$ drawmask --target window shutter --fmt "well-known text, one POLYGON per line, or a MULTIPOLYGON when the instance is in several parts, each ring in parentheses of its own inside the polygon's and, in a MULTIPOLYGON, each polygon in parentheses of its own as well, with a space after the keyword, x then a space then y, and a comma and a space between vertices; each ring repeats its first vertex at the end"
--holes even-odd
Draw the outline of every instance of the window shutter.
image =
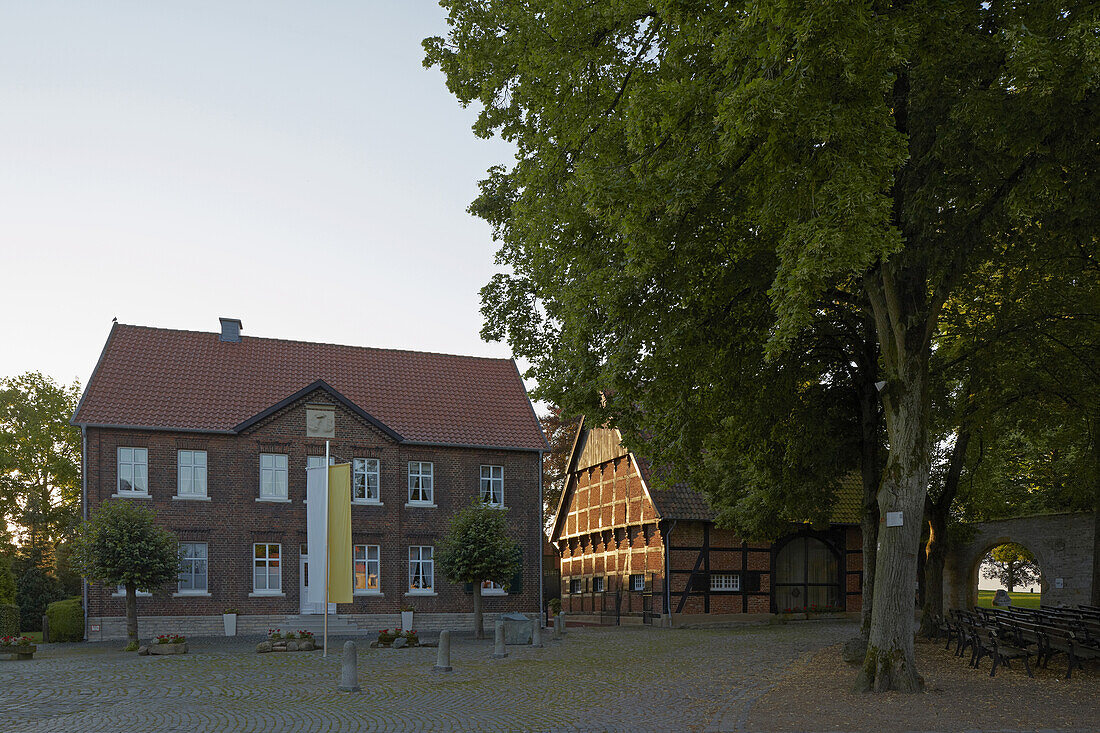
POLYGON ((464 593, 469 595, 473 595, 473 584, 468 582, 464 584, 464 593))
POLYGON ((518 563, 517 571, 510 581, 508 588, 508 593, 517 595, 523 592, 523 555, 521 549, 517 549, 516 555, 518 563))
POLYGON ((698 591, 705 591, 709 589, 709 574, 705 572, 698 572, 695 577, 693 585, 693 590, 698 591))
POLYGON ((643 592, 652 592, 653 588, 653 574, 648 574, 644 576, 644 583, 643 592))
POLYGON ((761 584, 760 579, 761 571, 750 571, 742 574, 742 590, 745 592, 759 592, 761 584))

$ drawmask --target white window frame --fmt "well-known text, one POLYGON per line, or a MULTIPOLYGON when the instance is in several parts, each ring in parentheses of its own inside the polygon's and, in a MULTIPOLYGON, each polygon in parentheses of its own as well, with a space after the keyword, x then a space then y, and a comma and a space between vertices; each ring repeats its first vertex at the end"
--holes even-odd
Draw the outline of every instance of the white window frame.
POLYGON ((176 498, 185 499, 208 499, 208 454, 206 450, 187 450, 177 450, 177 493, 176 498), (194 490, 201 483, 200 490, 194 490))
POLYGON ((501 585, 487 580, 482 582, 481 587, 481 596, 501 596, 508 595, 507 590, 501 585))
POLYGON ((487 465, 480 466, 480 483, 479 494, 481 501, 491 506, 504 507, 504 468, 500 465, 487 465))
POLYGON ((645 579, 644 574, 634 573, 636 574, 630 574, 629 581, 631 591, 636 592, 644 591, 645 587, 645 579))
POLYGON ((148 449, 143 447, 135 447, 121 446, 117 448, 116 481, 116 496, 146 497, 150 496, 148 486, 148 449), (130 488, 123 489, 123 478, 124 468, 128 469, 130 478, 129 483, 130 488), (140 472, 140 481, 143 485, 141 489, 134 488, 138 483, 138 476, 140 472))
POLYGON ((434 546, 409 546, 409 555, 408 595, 435 595, 434 578, 434 546))
POLYGON ((408 505, 415 506, 435 506, 434 497, 434 463, 429 461, 408 461, 408 505), (417 492, 418 498, 414 498, 414 491, 417 492))
POLYGON ((740 574, 736 573, 712 573, 710 576, 710 591, 731 591, 735 592, 740 591, 740 574))
MULTIPOLYGON (((116 592, 112 594, 112 597, 125 597, 126 593, 124 584, 118 584, 116 590, 116 592)), ((140 598, 143 597, 150 597, 154 594, 148 591, 136 590, 136 597, 140 598)))
POLYGON ((181 570, 177 585, 177 595, 192 595, 209 596, 209 572, 210 568, 208 546, 207 542, 180 542, 181 570), (194 586, 195 565, 200 562, 205 565, 204 574, 205 584, 203 588, 183 588, 184 576, 189 576, 194 586), (189 557, 185 554, 185 546, 190 546, 196 549, 201 547, 201 557, 197 554, 189 557), (185 570, 189 565, 191 570, 185 570))
POLYGON ((593 576, 593 592, 605 592, 606 586, 605 576, 593 576))
POLYGON ((583 586, 581 578, 570 578, 569 583, 569 594, 578 594, 582 593, 583 586))
POLYGON ((353 595, 382 595, 380 584, 380 545, 356 544, 353 548, 353 563, 352 567, 353 577, 353 595), (364 588, 356 588, 356 572, 358 563, 364 563, 364 588), (374 568, 375 588, 367 587, 371 573, 372 564, 374 568))
POLYGON ((352 501, 357 503, 381 505, 380 486, 380 458, 353 458, 352 467, 352 501), (361 498, 357 494, 361 477, 363 494, 361 498), (371 478, 373 478, 373 493, 371 483, 371 478))
POLYGON ((253 584, 252 596, 283 596, 282 583, 283 555, 280 543, 262 543, 253 543, 252 562, 251 568, 253 584), (263 588, 258 588, 256 582, 256 570, 261 567, 265 568, 264 576, 265 582, 263 588), (278 587, 271 588, 271 572, 273 564, 278 568, 278 587), (256 550, 261 547, 265 548, 263 557, 258 557, 256 550), (270 556, 272 547, 278 548, 274 559, 270 556))
POLYGON ((261 453, 259 462, 260 472, 260 480, 258 501, 288 502, 288 455, 279 453, 261 453), (265 490, 265 478, 270 478, 270 485, 272 490, 265 490))

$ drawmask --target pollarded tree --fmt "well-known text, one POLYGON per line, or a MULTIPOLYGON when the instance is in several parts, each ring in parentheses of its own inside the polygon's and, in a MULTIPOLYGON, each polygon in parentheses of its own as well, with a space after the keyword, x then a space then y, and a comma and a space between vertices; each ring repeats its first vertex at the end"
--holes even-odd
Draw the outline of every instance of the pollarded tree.
POLYGON ((72 566, 87 579, 112 587, 122 585, 125 589, 128 638, 132 645, 138 642, 136 595, 138 590, 151 592, 179 577, 180 563, 178 538, 171 532, 157 525, 154 513, 126 499, 102 503, 93 513, 90 519, 79 527, 72 551, 72 566))
MULTIPOLYGON (((728 3, 448 0, 448 36, 426 40, 427 64, 440 66, 459 101, 481 105, 474 131, 485 138, 497 134, 517 145, 515 163, 491 169, 471 210, 488 221, 501 244, 497 260, 508 268, 483 289, 484 335, 509 340, 515 354, 530 360, 539 398, 621 428, 628 445, 664 429, 670 454, 652 458, 706 462, 716 451, 693 451, 712 417, 734 422, 755 384, 748 377, 759 352, 778 360, 819 323, 818 316, 836 291, 868 300, 881 363, 881 399, 889 450, 878 495, 879 511, 901 511, 906 521, 879 534, 869 645, 859 684, 865 689, 919 691, 912 635, 913 590, 930 467, 930 359, 944 303, 971 274, 1024 234, 1070 237, 1087 248, 1096 246, 1100 153, 1097 144, 1100 47, 1090 2, 985 3, 869 2, 728 3), (741 388, 730 403, 709 400, 733 365, 741 388)), ((766 371, 755 385, 761 399, 773 399, 766 371)), ((1025 264, 1042 257, 1042 247, 1019 249, 1025 264)), ((753 504, 735 501, 735 512, 752 513, 753 504)))
POLYGON ((1011 594, 1017 586, 1032 585, 1041 579, 1041 571, 1033 554, 1023 546, 1015 543, 1008 543, 994 548, 983 562, 982 571, 983 577, 999 581, 1011 594))
POLYGON ((506 508, 493 506, 475 499, 451 518, 447 532, 440 545, 436 560, 443 575, 451 582, 467 583, 472 586, 475 635, 478 640, 483 638, 482 582, 490 581, 506 588, 519 568, 519 549, 515 542, 507 536, 506 508))

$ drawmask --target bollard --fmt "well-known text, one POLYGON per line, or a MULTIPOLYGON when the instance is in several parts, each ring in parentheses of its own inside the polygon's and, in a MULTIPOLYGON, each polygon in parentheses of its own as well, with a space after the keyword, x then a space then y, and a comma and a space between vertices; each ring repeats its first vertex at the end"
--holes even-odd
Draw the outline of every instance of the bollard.
POLYGON ((505 642, 504 621, 501 619, 497 619, 495 627, 495 641, 494 652, 492 657, 497 659, 507 657, 508 654, 505 648, 505 642))
POLYGON ((445 630, 440 633, 438 644, 437 659, 436 664, 433 668, 433 672, 451 672, 452 668, 450 664, 450 638, 449 631, 445 630))
POLYGON ((535 648, 543 648, 542 637, 542 631, 541 614, 537 614, 533 625, 532 640, 531 645, 535 648))
POLYGON ((554 616, 554 634, 553 638, 560 641, 562 638, 562 617, 560 613, 554 616))
POLYGON ((568 633, 567 629, 566 618, 566 613, 563 611, 559 614, 561 619, 561 633, 564 635, 568 633))
POLYGON ((340 681, 338 689, 343 692, 357 692, 362 690, 358 684, 357 667, 357 652, 355 643, 349 640, 344 644, 342 658, 340 681))
POLYGON ((50 643, 49 620, 48 616, 44 614, 42 617, 42 643, 50 643))

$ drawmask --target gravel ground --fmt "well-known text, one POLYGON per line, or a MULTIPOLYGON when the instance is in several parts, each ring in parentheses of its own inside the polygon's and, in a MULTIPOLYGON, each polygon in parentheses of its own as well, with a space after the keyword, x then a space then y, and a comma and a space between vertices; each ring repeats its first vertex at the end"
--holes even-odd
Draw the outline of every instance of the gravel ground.
POLYGON ((1084 669, 1075 670, 1070 680, 1063 679, 1066 667, 1064 656, 1052 659, 1047 669, 1034 669, 1035 679, 1028 678, 1021 662, 1013 662, 1011 669, 999 668, 995 679, 989 676, 991 660, 983 659, 979 670, 966 666, 970 656, 956 657, 940 643, 918 642, 916 650, 918 668, 926 681, 926 693, 918 695, 853 693, 852 689, 857 669, 842 662, 839 644, 808 654, 788 671, 783 681, 754 703, 745 725, 748 730, 776 732, 797 731, 1100 731, 1100 664, 1086 661, 1084 669))

